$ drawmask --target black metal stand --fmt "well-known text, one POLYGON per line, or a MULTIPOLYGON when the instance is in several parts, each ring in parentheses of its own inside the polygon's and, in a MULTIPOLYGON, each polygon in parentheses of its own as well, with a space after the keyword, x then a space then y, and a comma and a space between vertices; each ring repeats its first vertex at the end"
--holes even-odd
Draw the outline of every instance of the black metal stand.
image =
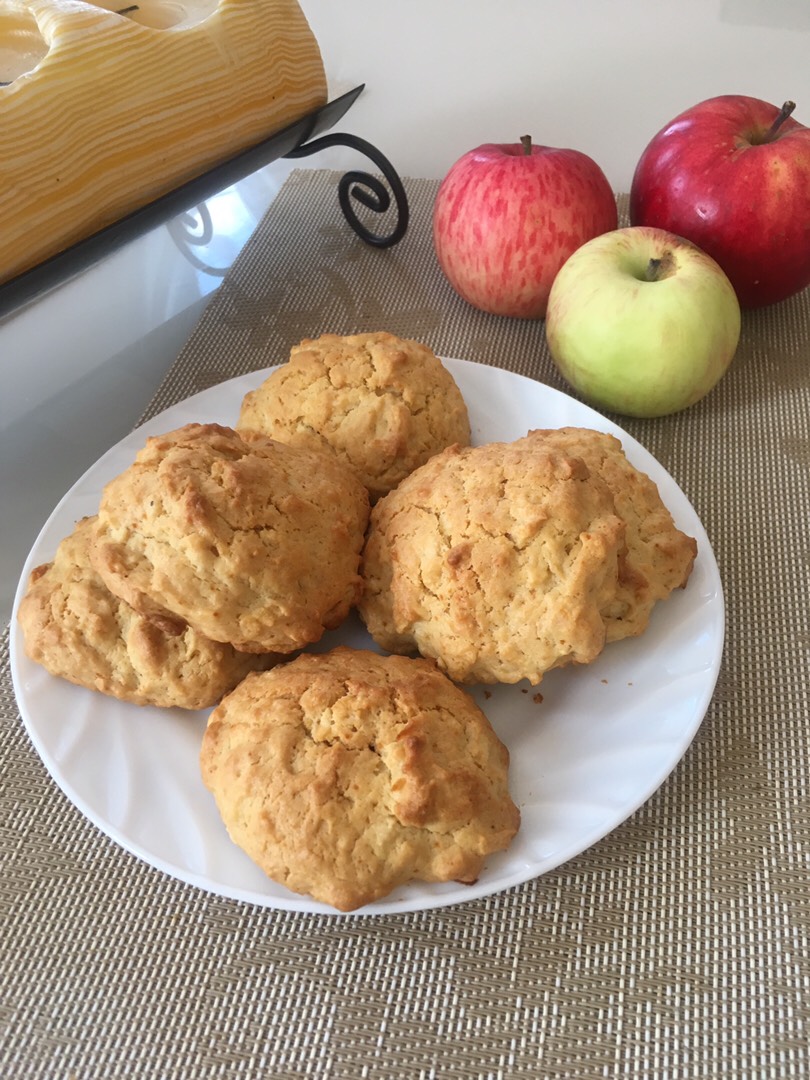
POLYGON ((375 213, 384 213, 391 207, 391 197, 388 191, 378 178, 368 173, 352 170, 341 177, 338 186, 338 200, 345 218, 355 233, 369 245, 381 248, 391 247, 400 241, 407 231, 409 220, 409 207, 406 193, 399 176, 390 161, 372 144, 362 138, 345 133, 332 133, 306 143, 285 155, 289 159, 301 158, 335 146, 346 146, 357 150, 376 164, 389 185, 396 205, 397 215, 395 226, 390 233, 382 235, 372 232, 360 221, 351 202, 352 198, 375 213))

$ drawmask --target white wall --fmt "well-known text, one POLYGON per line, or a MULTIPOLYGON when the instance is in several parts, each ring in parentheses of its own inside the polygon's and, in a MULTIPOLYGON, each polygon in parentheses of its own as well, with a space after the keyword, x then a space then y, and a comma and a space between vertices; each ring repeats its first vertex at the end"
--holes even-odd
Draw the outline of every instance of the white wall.
MULTIPOLYGON (((635 164, 647 141, 675 114, 705 98, 724 93, 745 93, 780 105, 786 99, 797 101, 796 119, 810 127, 810 0, 529 0, 300 0, 322 49, 332 97, 363 81, 368 88, 339 126, 377 144, 404 176, 441 177, 463 152, 485 142, 512 142, 529 132, 536 143, 573 147, 591 155, 600 164, 616 190, 628 190, 635 164)), ((358 165, 356 156, 342 150, 297 163, 305 166, 346 168, 358 165)))

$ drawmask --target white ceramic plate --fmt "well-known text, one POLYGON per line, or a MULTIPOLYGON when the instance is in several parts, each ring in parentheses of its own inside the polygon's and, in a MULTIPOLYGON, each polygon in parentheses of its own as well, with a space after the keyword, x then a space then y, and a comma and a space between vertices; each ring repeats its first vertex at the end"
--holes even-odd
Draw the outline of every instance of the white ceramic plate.
MULTIPOLYGON (((611 432, 620 438, 630 461, 653 478, 679 527, 698 540, 698 557, 687 588, 656 607, 649 630, 640 638, 609 645, 595 664, 550 672, 538 692, 524 684, 476 689, 472 693, 511 752, 511 790, 522 812, 522 828, 508 852, 493 856, 475 886, 410 884, 360 911, 366 914, 395 913, 439 907, 487 895, 539 876, 588 848, 629 816, 659 787, 686 751, 707 709, 719 671, 724 634, 724 607, 721 584, 713 552, 697 515, 677 484, 641 445, 601 415, 552 388, 503 370, 458 360, 446 360, 469 406, 474 443, 516 439, 532 428, 579 425, 611 432)), ((113 447, 72 488, 53 512, 31 551, 18 589, 11 632, 12 673, 19 706, 32 740, 49 771, 69 799, 106 834, 151 865, 186 882, 228 897, 273 908, 331 913, 333 909, 296 895, 267 879, 229 839, 198 773, 198 749, 208 714, 131 706, 53 678, 25 656, 15 613, 31 568, 52 558, 58 544, 80 518, 96 512, 103 485, 129 465, 148 434, 163 433, 190 421, 235 424, 243 395, 269 373, 258 371, 209 389, 165 411, 113 447)), ((358 620, 353 619, 317 645, 321 651, 340 642, 358 647, 374 647, 358 620)))

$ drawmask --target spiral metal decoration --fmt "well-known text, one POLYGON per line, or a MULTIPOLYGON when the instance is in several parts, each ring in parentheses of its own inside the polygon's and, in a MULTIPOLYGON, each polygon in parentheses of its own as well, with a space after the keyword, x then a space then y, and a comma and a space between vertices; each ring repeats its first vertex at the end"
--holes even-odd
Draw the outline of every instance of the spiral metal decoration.
POLYGON ((409 204, 402 181, 390 161, 372 144, 360 137, 344 133, 331 133, 303 144, 286 154, 286 158, 301 158, 334 146, 346 146, 359 151, 376 165, 389 185, 390 192, 378 177, 361 171, 353 170, 342 176, 338 185, 338 201, 345 218, 352 229, 365 243, 378 248, 388 248, 399 242, 407 231, 409 220, 409 204), (392 195, 396 205, 397 217, 393 230, 382 235, 373 232, 360 221, 352 203, 352 199, 376 213, 384 213, 390 208, 392 195))

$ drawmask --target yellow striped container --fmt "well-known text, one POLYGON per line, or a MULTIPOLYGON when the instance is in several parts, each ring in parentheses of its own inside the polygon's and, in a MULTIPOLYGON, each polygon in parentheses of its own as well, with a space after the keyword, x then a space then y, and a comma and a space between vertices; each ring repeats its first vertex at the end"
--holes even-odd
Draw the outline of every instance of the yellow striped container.
POLYGON ((0 201, 0 282, 8 280, 322 106, 326 100, 326 80, 318 43, 296 0, 122 0, 94 4, 70 0, 0 0, 0 201))

